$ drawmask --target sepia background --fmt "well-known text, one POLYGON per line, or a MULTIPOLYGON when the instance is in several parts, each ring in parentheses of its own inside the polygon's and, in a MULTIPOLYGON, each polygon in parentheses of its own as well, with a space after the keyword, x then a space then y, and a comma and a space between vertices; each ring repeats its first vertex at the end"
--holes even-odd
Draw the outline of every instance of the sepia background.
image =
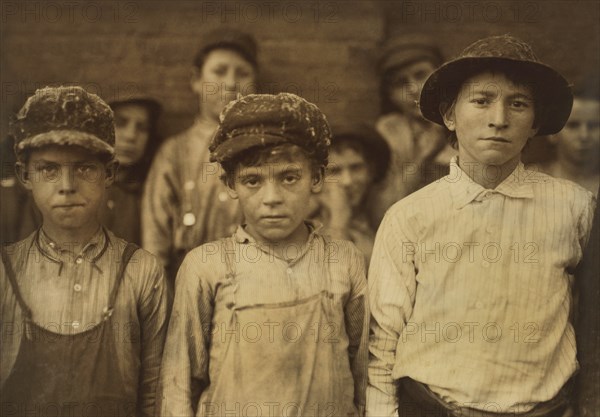
POLYGON ((162 136, 172 135, 190 125, 197 111, 197 102, 189 87, 191 62, 203 33, 220 26, 236 27, 254 34, 259 44, 259 56, 261 91, 268 93, 287 91, 299 94, 318 104, 336 125, 348 120, 374 122, 379 112, 379 94, 376 67, 379 46, 387 37, 402 33, 424 32, 436 38, 447 57, 452 57, 474 40, 488 35, 509 33, 530 42, 541 59, 562 72, 575 84, 585 74, 598 74, 600 66, 600 3, 596 1, 344 1, 136 1, 3 1, 0 49, 2 53, 1 68, 2 98, 0 134, 5 139, 9 119, 36 88, 54 84, 79 84, 108 100, 143 93, 156 97, 165 107, 159 128, 162 136))

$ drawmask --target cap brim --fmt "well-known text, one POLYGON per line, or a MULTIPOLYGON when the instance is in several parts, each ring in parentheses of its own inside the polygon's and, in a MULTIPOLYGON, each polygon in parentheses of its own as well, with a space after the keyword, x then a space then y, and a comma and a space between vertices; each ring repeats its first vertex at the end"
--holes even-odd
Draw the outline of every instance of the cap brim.
POLYGON ((466 57, 451 61, 443 65, 430 75, 423 87, 419 103, 422 115, 427 119, 437 124, 444 125, 443 119, 440 111, 440 105, 450 97, 455 97, 463 82, 470 77, 481 71, 490 70, 504 66, 516 68, 524 74, 530 74, 532 83, 538 83, 537 91, 542 95, 541 99, 545 110, 545 116, 539 127, 538 135, 545 135, 557 133, 563 128, 570 115, 573 99, 571 89, 567 80, 552 68, 540 63, 495 57, 466 57))
POLYGON ((286 142, 291 143, 290 139, 285 136, 274 135, 265 133, 266 134, 257 134, 240 136, 235 138, 235 140, 228 140, 222 143, 211 155, 211 161, 223 162, 231 159, 240 153, 252 148, 259 147, 263 147, 286 142))
POLYGON ((53 130, 35 135, 25 139, 20 142, 14 147, 17 155, 27 149, 34 148, 39 148, 50 145, 69 146, 79 146, 88 150, 93 153, 106 155, 114 157, 115 153, 114 148, 110 145, 96 136, 86 132, 70 130, 53 130))

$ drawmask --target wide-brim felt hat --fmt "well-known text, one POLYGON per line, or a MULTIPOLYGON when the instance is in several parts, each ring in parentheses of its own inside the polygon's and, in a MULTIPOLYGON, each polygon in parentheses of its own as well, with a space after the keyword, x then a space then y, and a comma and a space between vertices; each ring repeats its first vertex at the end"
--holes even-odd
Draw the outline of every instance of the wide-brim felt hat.
POLYGON ((276 95, 266 94, 250 94, 230 103, 225 107, 220 116, 220 123, 209 147, 211 161, 223 162, 231 159, 248 149, 264 147, 271 145, 286 143, 294 144, 305 150, 323 165, 327 164, 328 152, 331 136, 331 130, 325 116, 317 106, 298 96, 290 93, 280 93, 276 95))
POLYGON ((29 98, 11 123, 10 132, 15 141, 14 149, 18 158, 27 150, 51 145, 70 146, 77 146, 82 147, 94 153, 114 157, 115 153, 114 147, 115 141, 114 119, 113 110, 98 96, 89 92, 78 86, 62 86, 40 88, 29 98))
POLYGON ((419 104, 423 116, 430 121, 445 126, 440 109, 442 103, 449 105, 455 98, 463 83, 469 78, 485 71, 505 71, 516 72, 521 75, 534 90, 536 101, 540 103, 544 110, 542 118, 539 122, 538 135, 547 135, 556 133, 563 128, 569 117, 572 107, 573 97, 570 84, 559 72, 539 60, 529 45, 523 41, 508 35, 502 35, 485 38, 477 41, 463 50, 459 57, 444 64, 431 74, 424 84, 421 94, 419 104))

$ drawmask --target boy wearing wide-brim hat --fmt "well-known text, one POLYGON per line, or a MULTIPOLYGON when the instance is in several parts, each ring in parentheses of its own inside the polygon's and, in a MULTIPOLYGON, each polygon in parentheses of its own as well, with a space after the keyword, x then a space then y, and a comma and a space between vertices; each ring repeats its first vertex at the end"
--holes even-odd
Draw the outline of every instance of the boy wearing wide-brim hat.
POLYGON ((458 157, 452 161, 449 175, 400 201, 389 210, 378 232, 368 277, 372 313, 367 414, 373 416, 413 415, 488 416, 520 415, 527 416, 562 416, 568 406, 570 379, 577 368, 574 332, 570 322, 572 269, 577 265, 589 233, 594 203, 592 194, 572 183, 525 169, 519 159, 526 142, 537 134, 553 134, 562 128, 569 115, 573 99, 567 81, 555 70, 539 62, 528 44, 510 36, 498 36, 479 40, 465 49, 459 58, 444 64, 428 78, 419 101, 423 115, 433 122, 445 125, 458 143, 458 157))
POLYGON ((231 237, 196 248, 187 255, 177 275, 174 303, 161 371, 160 416, 191 416, 264 415, 318 415, 355 416, 363 414, 366 378, 368 327, 364 257, 352 243, 323 237, 314 225, 306 221, 310 207, 307 200, 321 189, 331 133, 327 121, 318 107, 293 94, 282 93, 277 95, 249 95, 231 103, 223 111, 220 124, 211 144, 211 158, 222 165, 230 196, 238 200, 246 220, 231 237))
POLYGON ((34 412, 40 415, 152 415, 167 318, 166 283, 161 265, 152 255, 116 237, 100 223, 99 218, 107 188, 114 182, 117 165, 114 159, 114 128, 113 113, 108 105, 97 96, 79 87, 47 87, 36 91, 27 101, 12 124, 17 160, 17 176, 31 193, 43 219, 42 226, 24 240, 2 248, 2 267, 0 271, 0 317, 5 331, 2 336, 0 376, 0 394, 3 416, 21 416, 34 412))

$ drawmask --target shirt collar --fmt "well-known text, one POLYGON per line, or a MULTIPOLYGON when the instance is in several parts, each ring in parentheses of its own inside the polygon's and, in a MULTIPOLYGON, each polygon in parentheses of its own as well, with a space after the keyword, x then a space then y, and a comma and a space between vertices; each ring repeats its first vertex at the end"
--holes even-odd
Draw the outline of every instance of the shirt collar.
POLYGON ((39 229, 37 240, 38 247, 43 255, 55 261, 60 262, 68 256, 71 261, 80 257, 88 260, 94 262, 103 254, 109 242, 107 232, 100 226, 97 231, 83 247, 79 253, 76 255, 68 245, 62 246, 62 247, 48 236, 42 228, 39 229))
POLYGON ((494 189, 487 189, 474 181, 458 164, 458 157, 454 156, 450 163, 450 172, 447 179, 451 184, 451 192, 455 209, 461 209, 473 201, 481 201, 484 196, 496 193, 513 198, 533 198, 533 187, 531 183, 526 181, 528 175, 523 163, 519 161, 518 165, 509 176, 494 189))
MULTIPOLYGON (((311 247, 316 236, 323 226, 320 222, 313 220, 305 220, 304 223, 309 229, 309 235, 307 241, 302 250, 294 260, 286 260, 290 263, 294 263, 302 257, 308 250, 311 247)), ((259 244, 253 236, 251 236, 245 228, 246 224, 238 226, 233 236, 235 241, 240 244, 254 244, 265 253, 271 254, 271 250, 263 245, 259 244)))

